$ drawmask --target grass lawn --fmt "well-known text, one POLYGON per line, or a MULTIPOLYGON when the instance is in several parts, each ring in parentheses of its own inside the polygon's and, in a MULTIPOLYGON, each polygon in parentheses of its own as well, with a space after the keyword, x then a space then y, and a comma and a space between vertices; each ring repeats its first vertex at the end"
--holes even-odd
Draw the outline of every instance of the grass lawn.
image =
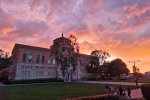
MULTIPOLYGON (((96 84, 78 83, 49 83, 47 84, 40 84, 20 85, 16 86, 0 87, 0 100, 60 100, 66 98, 70 98, 84 96, 88 96, 101 94, 105 93, 105 85, 100 84, 96 84)), ((124 89, 128 88, 126 87, 128 86, 123 86, 124 89)), ((119 86, 115 86, 116 88, 119 86)), ((133 85, 132 88, 134 88, 133 85)))

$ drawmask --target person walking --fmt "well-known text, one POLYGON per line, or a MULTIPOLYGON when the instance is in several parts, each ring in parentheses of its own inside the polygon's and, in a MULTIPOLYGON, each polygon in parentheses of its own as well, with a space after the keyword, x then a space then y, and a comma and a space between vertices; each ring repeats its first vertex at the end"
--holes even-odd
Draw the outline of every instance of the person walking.
POLYGON ((106 83, 105 88, 107 92, 108 94, 109 92, 109 87, 108 83, 106 83))
POLYGON ((125 93, 124 89, 120 86, 119 85, 118 92, 119 90, 120 99, 118 100, 125 100, 126 93, 125 93))
POLYGON ((115 90, 115 88, 112 84, 111 89, 111 93, 114 94, 115 90))
POLYGON ((123 89, 120 85, 119 87, 119 93, 122 97, 123 93, 123 89))
POLYGON ((123 89, 123 95, 125 98, 126 94, 126 93, 123 89))
POLYGON ((131 91, 130 87, 127 88, 128 96, 130 99, 131 97, 131 91))
POLYGON ((111 86, 112 87, 110 83, 108 86, 108 92, 110 95, 112 91, 111 88, 112 90, 111 86))

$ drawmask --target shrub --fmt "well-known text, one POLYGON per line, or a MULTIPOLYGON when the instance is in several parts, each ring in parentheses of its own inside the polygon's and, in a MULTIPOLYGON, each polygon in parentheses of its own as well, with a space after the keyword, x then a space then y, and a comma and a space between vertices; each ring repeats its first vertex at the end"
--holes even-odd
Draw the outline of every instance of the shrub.
POLYGON ((13 84, 24 84, 37 83, 41 83, 54 82, 63 82, 63 80, 61 79, 52 78, 48 79, 39 79, 25 80, 8 80, 1 82, 4 84, 8 84, 6 85, 13 84))
POLYGON ((141 90, 145 99, 148 100, 150 100, 150 84, 145 84, 141 86, 141 90))

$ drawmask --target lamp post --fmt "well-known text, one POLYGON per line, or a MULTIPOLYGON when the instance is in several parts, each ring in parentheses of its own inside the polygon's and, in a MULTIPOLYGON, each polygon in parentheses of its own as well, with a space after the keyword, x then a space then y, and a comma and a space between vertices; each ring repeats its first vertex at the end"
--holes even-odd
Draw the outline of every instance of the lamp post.
POLYGON ((135 75, 135 80, 136 86, 138 89, 138 80, 137 75, 139 72, 139 67, 138 69, 135 65, 136 63, 140 63, 140 60, 135 60, 137 61, 129 61, 129 65, 131 63, 133 63, 133 72, 135 75))

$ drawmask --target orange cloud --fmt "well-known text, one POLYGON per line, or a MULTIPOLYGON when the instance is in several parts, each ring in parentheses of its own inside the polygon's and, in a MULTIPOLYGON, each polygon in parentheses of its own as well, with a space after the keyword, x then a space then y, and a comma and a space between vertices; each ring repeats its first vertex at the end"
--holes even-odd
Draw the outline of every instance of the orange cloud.
MULTIPOLYGON (((52 45, 54 39, 61 36, 61 33, 64 33, 64 36, 67 37, 71 34, 75 35, 78 39, 80 46, 80 52, 83 53, 90 54, 92 50, 99 49, 103 50, 110 53, 112 55, 112 59, 116 58, 120 58, 124 60, 127 65, 129 60, 133 60, 140 59, 141 61, 140 67, 142 72, 149 71, 149 63, 150 52, 149 54, 150 48, 150 37, 149 32, 150 24, 149 19, 150 21, 150 2, 141 1, 123 0, 114 1, 110 0, 66 0, 27 0, 22 2, 18 2, 18 0, 12 0, 14 1, 6 0, 1 0, 0 17, 0 48, 5 50, 11 52, 12 49, 15 43, 22 43, 22 44, 38 46, 49 48, 50 45, 52 45)), ((132 70, 132 66, 130 64, 129 68, 132 70)))

